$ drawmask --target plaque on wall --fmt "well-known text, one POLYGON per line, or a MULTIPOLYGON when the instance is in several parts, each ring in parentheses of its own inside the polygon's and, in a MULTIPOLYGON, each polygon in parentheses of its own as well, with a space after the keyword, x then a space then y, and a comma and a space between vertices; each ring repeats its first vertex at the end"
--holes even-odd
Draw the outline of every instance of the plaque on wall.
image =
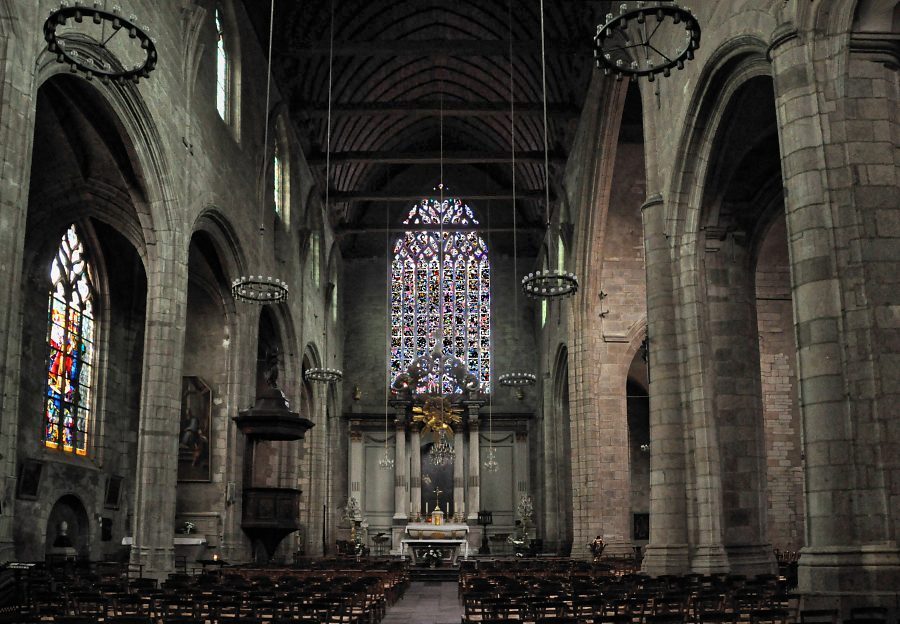
POLYGON ((30 459, 26 459, 21 463, 18 477, 16 494, 18 499, 35 500, 38 498, 38 492, 43 466, 43 462, 30 459))
POLYGON ((212 399, 211 390, 198 376, 184 376, 182 387, 181 414, 178 450, 178 480, 190 482, 207 482, 211 480, 210 451, 211 436, 210 432, 212 399))
POLYGON ((110 476, 107 480, 105 497, 104 502, 104 507, 110 509, 118 509, 122 483, 124 479, 120 476, 110 476))

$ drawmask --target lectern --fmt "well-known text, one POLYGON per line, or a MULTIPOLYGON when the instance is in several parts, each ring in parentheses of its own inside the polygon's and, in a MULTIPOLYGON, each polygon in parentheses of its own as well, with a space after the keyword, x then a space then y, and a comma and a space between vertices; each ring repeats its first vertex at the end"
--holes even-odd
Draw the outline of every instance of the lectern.
POLYGON ((490 554, 487 531, 487 526, 492 524, 492 512, 483 510, 478 512, 478 524, 483 527, 482 538, 482 543, 478 554, 485 555, 490 554))

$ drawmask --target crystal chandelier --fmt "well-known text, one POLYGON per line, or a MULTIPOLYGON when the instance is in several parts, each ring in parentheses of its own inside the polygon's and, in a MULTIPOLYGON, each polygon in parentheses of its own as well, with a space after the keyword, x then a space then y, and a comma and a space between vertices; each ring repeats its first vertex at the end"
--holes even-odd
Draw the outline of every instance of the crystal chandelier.
POLYGON ((395 464, 394 459, 390 455, 386 444, 384 450, 382 457, 379 459, 378 464, 379 468, 385 470, 392 470, 395 464))
POLYGON ((452 462, 455 457, 455 450, 444 431, 440 431, 437 441, 433 444, 429 454, 429 458, 432 464, 436 466, 443 466, 452 462))
MULTIPOLYGON (((259 275, 254 275, 237 277, 232 283, 232 295, 236 301, 266 305, 286 302, 288 296, 288 288, 286 282, 276 277, 259 275)), ((265 123, 263 149, 263 155, 267 154, 269 122, 270 93, 274 15, 274 0, 272 0, 270 10, 269 38, 265 108, 265 123)), ((260 252, 259 257, 261 262, 263 256, 265 235, 265 197, 260 203, 259 248, 260 252)))
POLYGON ((492 473, 496 473, 499 469, 499 462, 497 461, 495 448, 491 446, 488 451, 485 459, 483 463, 483 467, 486 472, 492 473))

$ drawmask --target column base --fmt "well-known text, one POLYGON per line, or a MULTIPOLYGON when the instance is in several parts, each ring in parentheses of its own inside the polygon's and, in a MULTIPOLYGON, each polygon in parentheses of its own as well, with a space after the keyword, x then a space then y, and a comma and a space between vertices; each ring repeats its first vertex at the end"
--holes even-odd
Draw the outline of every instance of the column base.
POLYGON ((900 550, 894 541, 882 544, 818 547, 806 547, 802 549, 798 567, 798 591, 801 595, 801 609, 839 609, 841 619, 850 617, 850 609, 860 606, 885 606, 895 610, 900 602, 900 550))
POLYGON ((174 572, 174 545, 170 544, 165 546, 152 547, 146 546, 132 546, 130 554, 130 563, 135 565, 139 564, 143 566, 141 572, 142 576, 156 578, 160 580, 165 579, 170 573, 174 572))
POLYGON ((706 574, 727 573, 731 571, 728 554, 724 546, 719 543, 712 543, 708 544, 701 544, 694 547, 691 559, 691 571, 697 573, 706 574))
POLYGON ((687 544, 655 545, 651 543, 646 546, 642 563, 642 572, 651 576, 657 576, 669 574, 676 575, 687 573, 689 569, 689 553, 687 544))
POLYGON ((774 552, 770 544, 757 544, 753 545, 726 545, 726 550, 732 574, 738 574, 745 575, 749 578, 759 574, 772 574, 777 572, 777 564, 774 556, 774 552))

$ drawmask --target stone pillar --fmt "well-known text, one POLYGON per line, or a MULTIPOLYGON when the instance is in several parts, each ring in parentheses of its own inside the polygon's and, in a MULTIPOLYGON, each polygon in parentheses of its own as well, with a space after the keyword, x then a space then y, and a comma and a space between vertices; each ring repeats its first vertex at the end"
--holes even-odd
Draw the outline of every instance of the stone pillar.
POLYGON ((653 196, 642 207, 647 283, 647 306, 650 353, 650 429, 651 449, 650 538, 643 561, 643 571, 652 575, 682 574, 688 571, 689 563, 686 501, 686 476, 684 438, 681 409, 680 377, 677 362, 678 347, 670 252, 665 230, 665 205, 661 196, 653 196))
POLYGON ((446 516, 448 520, 459 511, 465 515, 466 503, 465 498, 466 494, 465 471, 465 466, 469 449, 466 448, 465 438, 461 423, 454 430, 454 436, 453 443, 455 451, 455 455, 453 461, 453 506, 451 510, 451 515, 446 516))
POLYGON ((407 456, 406 431, 406 413, 407 403, 394 404, 395 410, 395 461, 394 472, 395 478, 394 489, 395 493, 394 524, 401 523, 405 526, 408 516, 408 483, 407 478, 409 462, 407 456))
POLYGON ((407 455, 406 430, 408 419, 407 415, 410 405, 409 401, 391 401, 391 406, 395 411, 395 446, 394 487, 395 497, 394 512, 392 522, 392 553, 399 554, 402 550, 402 540, 405 535, 405 528, 408 521, 409 491, 407 478, 409 467, 409 463, 407 455))
POLYGON ((187 292, 187 258, 184 252, 178 258, 178 250, 184 247, 161 234, 155 244, 156 256, 148 271, 148 284, 145 344, 135 483, 135 493, 131 563, 143 565, 144 575, 161 576, 174 570, 174 539, 181 384, 187 292))
POLYGON ((479 418, 478 411, 480 407, 469 405, 469 419, 468 423, 469 431, 468 454, 469 465, 468 474, 468 495, 466 507, 467 514, 466 518, 469 523, 477 524, 478 512, 480 508, 480 469, 479 418))
MULTIPOLYGON (((350 434, 350 441, 349 462, 348 470, 349 474, 348 487, 348 498, 354 498, 362 506, 361 495, 361 485, 363 477, 364 465, 364 454, 362 433, 355 425, 351 423, 350 434)), ((340 506, 343 507, 347 501, 343 501, 340 506)))
POLYGON ((420 427, 417 425, 410 428, 410 516, 415 517, 421 515, 421 450, 420 427))
MULTIPOLYGON (((513 463, 515 467, 515 492, 513 500, 513 507, 515 511, 523 497, 530 494, 528 473, 530 464, 529 460, 528 445, 528 439, 526 425, 521 423, 516 427, 513 450, 513 463)), ((534 526, 530 531, 534 532, 534 526)), ((517 513, 515 518, 518 519, 517 513)), ((533 517, 533 521, 537 519, 533 517)))
POLYGON ((325 456, 327 452, 328 438, 327 405, 329 388, 328 384, 313 384, 313 398, 314 414, 308 416, 316 425, 306 433, 306 440, 293 443, 296 453, 302 454, 304 447, 310 456, 307 460, 299 456, 297 464, 310 468, 310 475, 294 475, 299 478, 308 477, 309 491, 301 494, 307 501, 308 514, 305 535, 305 547, 307 556, 322 556, 324 547, 322 535, 324 522, 323 509, 326 499, 328 476, 325 471, 315 468, 325 466, 325 456))
POLYGON ((898 194, 896 70, 864 58, 876 41, 864 47, 847 45, 846 33, 813 37, 783 27, 775 31, 770 49, 781 147, 797 348, 801 422, 805 456, 806 546, 801 552, 798 587, 805 608, 838 607, 845 618, 854 605, 896 605, 900 586, 900 551, 897 544, 898 474, 897 396, 900 386, 896 293, 900 287, 900 259, 897 254, 898 194))
POLYGON ((5 504, 0 518, 0 561, 16 560, 13 540, 14 504, 16 490, 19 380, 20 376, 22 319, 19 313, 22 302, 22 269, 35 120, 35 103, 32 98, 35 75, 34 66, 27 61, 32 56, 21 52, 30 48, 17 38, 15 28, 8 28, 0 39, 0 99, 4 113, 0 121, 0 266, 3 272, 4 286, 0 291, 0 415, 0 477, 0 499, 5 504))

